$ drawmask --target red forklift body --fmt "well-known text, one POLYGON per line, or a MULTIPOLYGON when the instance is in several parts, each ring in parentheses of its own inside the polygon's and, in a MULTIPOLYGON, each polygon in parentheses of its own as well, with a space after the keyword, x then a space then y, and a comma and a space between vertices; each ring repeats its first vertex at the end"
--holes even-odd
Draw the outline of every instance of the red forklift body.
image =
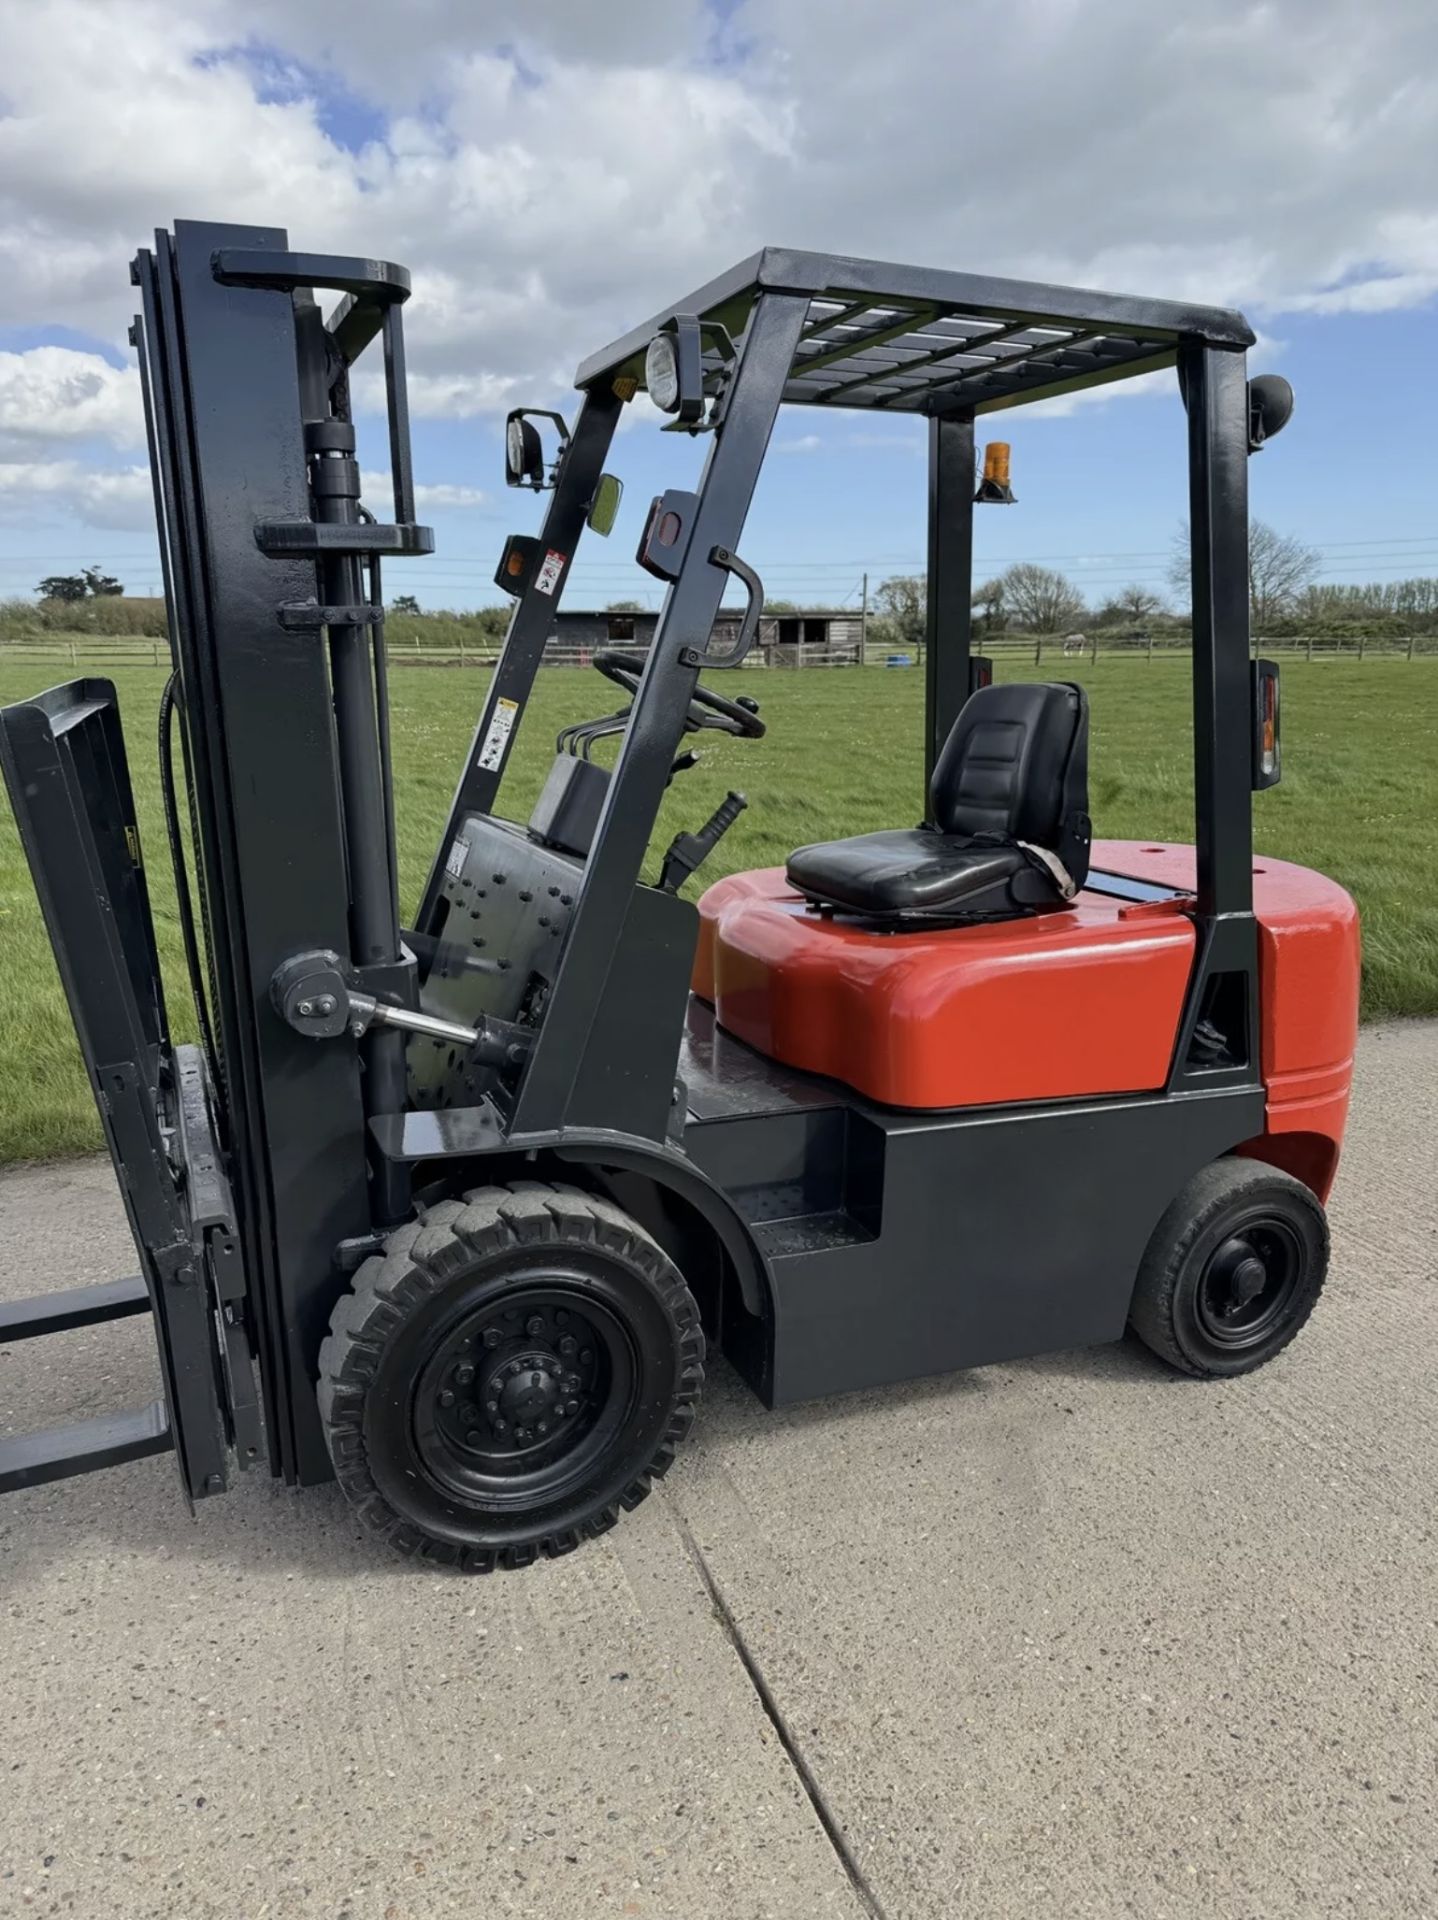
MULTIPOLYGON (((732 875, 710 887, 700 901, 701 931, 693 986, 729 1033, 790 1066, 840 1081, 883 1105, 918 1111, 1159 1091, 1169 1080, 1195 953, 1193 847, 1097 841, 1091 880, 1070 907, 1017 920, 884 934, 857 920, 814 912, 776 867, 732 875), (1103 890, 1113 876, 1139 881, 1158 898, 1128 899, 1103 890)), ((1261 1063, 1267 1100, 1266 1141, 1252 1149, 1326 1196, 1337 1162, 1349 1095, 1358 1008, 1359 946, 1357 911, 1348 893, 1320 873, 1273 858, 1253 864, 1254 908, 1258 920, 1261 1063)))

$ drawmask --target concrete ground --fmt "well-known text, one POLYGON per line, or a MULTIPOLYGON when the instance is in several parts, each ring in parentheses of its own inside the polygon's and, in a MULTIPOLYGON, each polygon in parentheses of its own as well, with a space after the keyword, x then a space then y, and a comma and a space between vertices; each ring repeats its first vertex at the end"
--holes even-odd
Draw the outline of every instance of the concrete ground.
MULTIPOLYGON (((375 1554, 332 1487, 297 1496, 256 1477, 188 1519, 164 1459, 0 1502, 0 1911, 130 1920, 419 1920, 432 1915, 759 1920, 1222 1916, 1237 1920, 1438 1914, 1438 1588, 1433 1489, 1438 1475, 1438 1022, 1366 1032, 1348 1153, 1333 1207, 1335 1270, 1314 1323, 1291 1352, 1253 1379, 1218 1387, 1177 1381, 1130 1347, 1074 1353, 767 1416, 722 1369, 669 1483, 606 1539, 557 1564, 479 1582, 420 1575, 375 1554)), ((0 1175, 0 1286, 14 1295, 133 1267, 108 1166, 89 1163, 0 1175)), ((146 1321, 0 1350, 0 1428, 11 1431, 149 1397, 154 1363, 146 1321)))

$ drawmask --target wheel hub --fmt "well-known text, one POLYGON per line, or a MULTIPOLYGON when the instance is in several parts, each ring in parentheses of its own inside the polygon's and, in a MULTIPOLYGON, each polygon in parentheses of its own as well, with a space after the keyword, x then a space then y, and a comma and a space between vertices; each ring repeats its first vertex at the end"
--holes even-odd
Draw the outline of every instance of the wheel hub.
POLYGON ((607 1382, 601 1342, 584 1314, 547 1298, 521 1294, 518 1299, 472 1321, 452 1334, 429 1377, 434 1429, 444 1444, 464 1459, 500 1464, 507 1459, 515 1470, 530 1459, 565 1451, 591 1423, 605 1398, 607 1382))
POLYGON ((1240 1310, 1247 1305, 1259 1294, 1266 1283, 1267 1275, 1264 1263, 1254 1254, 1241 1259, 1233 1269, 1230 1278, 1230 1289, 1234 1310, 1240 1310))
POLYGON ((1291 1236, 1265 1224, 1234 1235, 1220 1244, 1210 1258, 1196 1297, 1199 1319, 1209 1337, 1225 1347, 1248 1346, 1262 1339, 1284 1312, 1298 1279, 1297 1255, 1291 1236))
POLYGON ((495 1370, 486 1384, 485 1407, 497 1402, 500 1417, 519 1431, 535 1426, 543 1429, 548 1421, 563 1414, 563 1387, 562 1366, 557 1354, 542 1349, 524 1353, 495 1370))

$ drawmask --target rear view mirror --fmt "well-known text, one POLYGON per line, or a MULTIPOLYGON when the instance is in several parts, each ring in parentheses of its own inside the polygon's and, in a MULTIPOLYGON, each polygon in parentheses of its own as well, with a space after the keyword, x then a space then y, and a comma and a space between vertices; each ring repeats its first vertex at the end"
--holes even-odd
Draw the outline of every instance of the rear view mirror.
MULTIPOLYGON (((1295 402, 1294 391, 1289 381, 1281 375, 1261 373, 1247 382, 1249 438, 1249 452, 1258 451, 1287 424, 1293 413, 1295 402)), ((1180 360, 1178 366, 1178 378, 1181 401, 1187 411, 1189 401, 1188 386, 1184 362, 1180 360)))
POLYGON ((623 483, 618 477, 606 472, 600 475, 586 517, 586 524, 594 532, 605 538, 613 531, 623 493, 623 483))
POLYGON ((1283 376, 1272 374, 1258 375, 1248 383, 1250 451, 1260 450, 1265 441, 1281 431, 1291 417, 1295 402, 1293 388, 1283 376))

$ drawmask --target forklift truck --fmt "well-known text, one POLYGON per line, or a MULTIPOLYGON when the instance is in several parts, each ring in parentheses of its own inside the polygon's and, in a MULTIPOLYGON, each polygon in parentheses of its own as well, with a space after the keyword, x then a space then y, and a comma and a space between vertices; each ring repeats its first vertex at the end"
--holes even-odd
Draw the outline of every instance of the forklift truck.
POLYGON ((643 1498, 690 1427, 713 1346, 769 1406, 1136 1334, 1183 1374, 1233 1376, 1271 1359, 1306 1321, 1326 1274, 1324 1207, 1345 1125, 1356 1020, 1359 948, 1353 902, 1327 878, 1252 854, 1251 794, 1280 775, 1277 672, 1249 655, 1246 464, 1291 404, 1283 384, 1246 378, 1247 324, 1233 311, 768 248, 583 362, 576 424, 519 410, 505 435, 509 481, 550 493, 540 532, 507 541, 496 577, 514 612, 412 927, 400 923, 380 571, 383 557, 431 550, 413 514, 401 316, 409 279, 390 263, 291 253, 282 230, 181 222, 136 259, 137 322, 174 659, 160 722, 167 823, 199 1043, 172 1042, 113 687, 77 680, 0 715, 4 769, 131 1221, 142 1275, 6 1308, 9 1339, 149 1310, 164 1384, 155 1406, 3 1443, 0 1486, 17 1487, 168 1449, 193 1501, 253 1463, 302 1486, 335 1476, 368 1528, 404 1555, 469 1573, 568 1552, 643 1498), (680 891, 745 805, 738 793, 650 864, 657 809, 705 729, 760 740, 759 703, 710 684, 753 645, 763 588, 736 548, 781 404, 919 414, 930 421, 923 820, 795 851, 784 868, 729 876, 692 903, 680 891), (1193 550, 1194 845, 1091 841, 1086 696, 1074 685, 997 685, 970 643, 973 506, 1012 498, 1001 449, 974 472, 978 415, 1175 365, 1186 404, 1193 550), (700 484, 653 501, 638 556, 667 589, 651 648, 595 656, 621 703, 560 736, 545 790, 527 822, 503 817, 498 795, 581 532, 611 517, 617 484, 602 468, 622 411, 639 393, 710 447, 700 484), (359 499, 350 369, 377 342, 386 385, 395 518, 380 524, 359 499), (720 599, 737 579, 748 609, 725 641, 720 599))

